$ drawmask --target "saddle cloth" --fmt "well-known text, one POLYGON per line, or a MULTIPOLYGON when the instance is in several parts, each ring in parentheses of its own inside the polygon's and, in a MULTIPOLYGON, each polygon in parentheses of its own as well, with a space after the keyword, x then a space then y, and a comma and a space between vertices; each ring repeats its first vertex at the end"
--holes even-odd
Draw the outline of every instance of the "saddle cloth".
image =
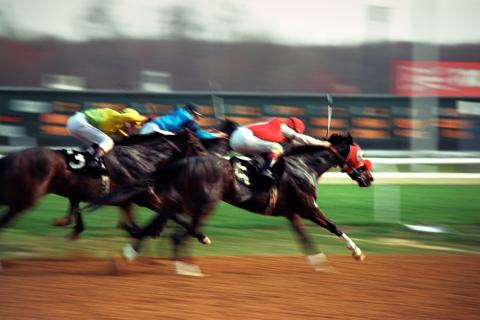
MULTIPOLYGON (((94 161, 93 156, 90 152, 86 151, 81 151, 70 149, 61 149, 60 151, 64 157, 69 170, 79 173, 88 174, 96 177, 100 177, 102 175, 108 175, 108 172, 99 168, 95 168, 87 165, 89 161, 94 161)), ((105 163, 102 157, 102 160, 104 167, 105 163)))
POLYGON ((234 174, 237 180, 238 181, 247 187, 254 190, 262 191, 266 191, 270 189, 273 185, 277 183, 283 172, 283 166, 279 165, 280 161, 272 167, 272 172, 275 177, 276 178, 274 182, 267 179, 263 176, 259 174, 260 170, 263 166, 265 160, 260 156, 251 158, 243 156, 234 156, 229 159, 231 163, 234 170, 234 174))

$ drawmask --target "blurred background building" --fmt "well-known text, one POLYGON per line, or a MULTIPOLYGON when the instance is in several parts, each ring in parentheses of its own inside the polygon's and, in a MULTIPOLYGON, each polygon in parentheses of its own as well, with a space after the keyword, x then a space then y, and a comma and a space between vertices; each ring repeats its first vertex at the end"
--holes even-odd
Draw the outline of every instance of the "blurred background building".
MULTIPOLYGON (((30 92, 1 92, 0 121, 9 126, 18 126, 14 119, 24 116, 11 108, 25 100, 27 105, 40 100, 50 105, 50 111, 64 117, 53 116, 55 126, 61 127, 67 113, 89 106, 136 105, 146 112, 165 112, 170 105, 192 99, 211 106, 211 84, 216 83, 216 97, 225 92, 246 96, 229 99, 224 95, 225 110, 242 122, 255 117, 276 115, 276 109, 284 117, 297 107, 304 113, 297 113, 309 121, 310 132, 319 135, 325 128, 325 92, 340 97, 347 95, 358 99, 336 99, 334 130, 355 130, 357 137, 374 141, 370 147, 376 149, 385 148, 392 137, 399 140, 392 148, 415 149, 479 150, 478 117, 480 90, 480 30, 476 25, 480 2, 473 0, 450 1, 446 0, 345 0, 337 1, 303 0, 288 4, 270 0, 214 0, 158 1, 98 0, 46 1, 21 0, 13 1, 0 0, 0 87, 19 88, 45 88, 88 92, 102 90, 116 91, 117 95, 103 96, 59 95, 39 96, 30 92), (251 99, 248 94, 267 96, 259 100, 251 99), (161 93, 181 93, 174 99, 161 93), (284 95, 294 96, 293 100, 283 99, 284 95), (187 91, 201 94, 188 96, 187 91), (130 96, 121 95, 125 92, 132 92, 130 96)), ((66 134, 59 128, 49 128, 48 134, 66 134)), ((45 114, 41 119, 29 112, 30 121, 44 122, 45 114)))

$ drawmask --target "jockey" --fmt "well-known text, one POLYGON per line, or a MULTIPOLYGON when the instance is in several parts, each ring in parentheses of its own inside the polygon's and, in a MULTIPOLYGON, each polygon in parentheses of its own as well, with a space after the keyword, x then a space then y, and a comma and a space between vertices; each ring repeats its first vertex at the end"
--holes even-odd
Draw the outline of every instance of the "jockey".
POLYGON ((301 120, 295 117, 291 117, 285 122, 278 118, 273 118, 266 122, 255 123, 239 127, 232 133, 230 143, 233 150, 241 153, 252 154, 262 154, 266 162, 259 173, 273 182, 275 179, 270 169, 279 157, 283 154, 284 150, 280 142, 286 142, 298 145, 311 145, 327 147, 331 145, 329 141, 323 141, 304 134, 305 126, 301 120))
POLYGON ((131 132, 136 128, 140 128, 141 124, 148 119, 131 108, 126 108, 119 112, 109 108, 92 108, 84 111, 75 113, 67 122, 66 126, 71 135, 84 142, 93 145, 90 150, 93 156, 93 161, 88 161, 87 166, 100 170, 105 170, 101 158, 110 151, 111 151, 114 145, 114 141, 109 135, 124 137, 128 137, 131 132))
POLYGON ((148 134, 154 132, 159 132, 163 134, 175 134, 184 128, 186 128, 194 132, 196 136, 200 139, 225 138, 227 134, 220 132, 211 132, 200 129, 200 127, 196 121, 203 116, 198 105, 190 103, 180 107, 175 108, 172 112, 155 118, 143 126, 140 131, 140 134, 148 134))

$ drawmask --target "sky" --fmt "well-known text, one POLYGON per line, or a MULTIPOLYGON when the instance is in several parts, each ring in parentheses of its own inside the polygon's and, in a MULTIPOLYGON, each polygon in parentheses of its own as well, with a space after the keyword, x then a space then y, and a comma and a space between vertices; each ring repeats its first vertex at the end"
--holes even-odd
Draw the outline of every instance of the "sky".
MULTIPOLYGON (((480 0, 288 0, 193 0, 180 2, 172 0, 109 0, 111 7, 110 15, 122 34, 133 37, 158 37, 160 12, 172 4, 187 3, 192 9, 192 18, 201 19, 203 29, 202 38, 212 40, 228 40, 230 35, 219 21, 232 25, 243 34, 268 36, 273 42, 296 45, 352 44, 375 40, 406 41, 424 41, 436 43, 451 43, 480 42, 480 30, 478 20, 480 9, 480 0)), ((85 40, 85 35, 79 22, 87 9, 97 0, 0 0, 0 10, 15 30, 25 33, 38 33, 78 41, 85 40)))

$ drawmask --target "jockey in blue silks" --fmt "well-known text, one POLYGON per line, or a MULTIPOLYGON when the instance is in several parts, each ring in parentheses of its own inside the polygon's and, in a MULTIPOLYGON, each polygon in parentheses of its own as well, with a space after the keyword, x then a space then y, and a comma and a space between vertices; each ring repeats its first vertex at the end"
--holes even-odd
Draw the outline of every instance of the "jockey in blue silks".
POLYGON ((203 116, 198 105, 190 103, 181 107, 177 107, 170 113, 157 117, 143 125, 140 131, 140 134, 148 134, 154 132, 159 132, 165 134, 175 134, 185 128, 191 130, 200 139, 209 139, 223 137, 227 136, 221 132, 211 132, 202 130, 196 121, 203 116))

